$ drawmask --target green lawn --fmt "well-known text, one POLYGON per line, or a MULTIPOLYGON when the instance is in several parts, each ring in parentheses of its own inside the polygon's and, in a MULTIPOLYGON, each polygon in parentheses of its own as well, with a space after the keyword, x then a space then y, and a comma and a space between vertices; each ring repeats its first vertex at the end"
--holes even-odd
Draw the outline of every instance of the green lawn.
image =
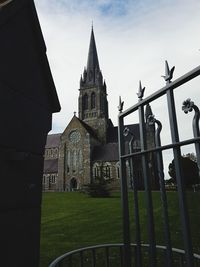
MULTIPOLYGON (((122 222, 121 209, 120 194, 116 193, 110 198, 91 198, 84 194, 74 193, 43 193, 41 235, 41 262, 40 267, 47 267, 51 261, 60 255, 70 250, 91 245, 106 243, 113 243, 122 242, 122 222)), ((194 252, 200 253, 200 233, 199 229, 200 221, 200 210, 199 205, 200 197, 200 193, 189 192, 187 195, 188 204, 191 222, 194 252)), ((169 192, 168 196, 170 223, 170 227, 172 234, 172 239, 173 247, 183 248, 183 246, 179 214, 179 210, 176 192, 169 192)), ((154 192, 153 197, 156 235, 157 244, 164 245, 162 222, 162 212, 159 192, 154 192)), ((147 219, 145 207, 144 192, 139 192, 140 218, 142 233, 142 242, 147 243, 147 228, 146 221, 147 219)), ((133 223, 133 201, 132 194, 130 194, 130 207, 131 219, 133 223)), ((132 238, 132 242, 134 242, 134 226, 132 222, 131 228, 132 238)))

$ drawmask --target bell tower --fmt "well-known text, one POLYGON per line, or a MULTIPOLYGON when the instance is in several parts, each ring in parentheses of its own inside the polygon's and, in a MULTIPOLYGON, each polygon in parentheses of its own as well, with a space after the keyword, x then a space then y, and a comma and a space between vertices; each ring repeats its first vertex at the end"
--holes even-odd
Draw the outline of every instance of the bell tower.
POLYGON ((102 73, 99 66, 98 56, 96 46, 93 28, 92 26, 88 55, 87 66, 84 70, 80 80, 79 99, 79 118, 89 125, 96 133, 98 138, 102 143, 106 143, 106 137, 108 125, 108 110, 107 91, 106 84, 103 80, 102 73))

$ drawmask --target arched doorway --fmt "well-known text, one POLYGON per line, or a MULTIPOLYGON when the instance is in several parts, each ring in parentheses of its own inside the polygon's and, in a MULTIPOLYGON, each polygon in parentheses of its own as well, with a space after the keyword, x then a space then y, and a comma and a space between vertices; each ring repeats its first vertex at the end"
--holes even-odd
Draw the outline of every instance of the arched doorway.
POLYGON ((70 182, 70 191, 75 191, 77 188, 77 180, 74 178, 72 178, 70 182))

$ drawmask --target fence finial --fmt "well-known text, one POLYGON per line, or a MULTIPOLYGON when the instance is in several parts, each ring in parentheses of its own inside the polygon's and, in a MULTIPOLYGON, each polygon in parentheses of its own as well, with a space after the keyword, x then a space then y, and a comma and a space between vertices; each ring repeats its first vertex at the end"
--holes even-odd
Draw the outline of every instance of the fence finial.
POLYGON ((124 101, 121 101, 121 96, 119 96, 119 104, 118 109, 120 113, 124 110, 123 109, 124 101))
POLYGON ((142 85, 140 80, 139 82, 139 89, 137 94, 139 99, 139 100, 143 100, 142 99, 144 95, 145 87, 142 88, 142 85))
POLYGON ((170 83, 172 78, 173 78, 173 74, 175 69, 175 66, 172 67, 170 71, 169 66, 167 60, 165 60, 165 74, 166 75, 160 76, 164 78, 167 83, 170 83))

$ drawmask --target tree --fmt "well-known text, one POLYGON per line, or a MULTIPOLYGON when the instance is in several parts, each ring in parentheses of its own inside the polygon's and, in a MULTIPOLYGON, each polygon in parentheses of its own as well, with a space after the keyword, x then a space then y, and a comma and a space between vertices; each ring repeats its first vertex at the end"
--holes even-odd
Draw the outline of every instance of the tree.
MULTIPOLYGON (((190 157, 186 157, 181 156, 181 164, 183 172, 183 181, 186 188, 190 188, 193 184, 195 184, 199 183, 199 180, 198 167, 196 162, 190 159, 190 157)), ((172 180, 172 182, 176 183, 176 175, 174 161, 173 159, 172 161, 169 165, 169 170, 168 172, 172 180)))

